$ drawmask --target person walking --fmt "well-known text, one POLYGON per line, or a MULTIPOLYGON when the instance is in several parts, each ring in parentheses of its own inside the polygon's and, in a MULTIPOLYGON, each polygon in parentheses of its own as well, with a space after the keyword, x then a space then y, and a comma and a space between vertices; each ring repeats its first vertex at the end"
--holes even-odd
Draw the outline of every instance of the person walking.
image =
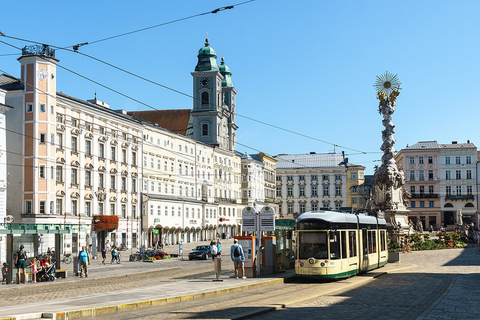
POLYGON ((15 265, 17 269, 17 278, 16 283, 20 285, 21 273, 23 274, 23 284, 26 284, 26 269, 27 265, 26 260, 28 259, 28 255, 26 251, 24 251, 24 245, 21 245, 19 251, 17 251, 15 258, 15 265))
POLYGON ((404 244, 403 246, 402 253, 408 252, 406 253, 412 253, 411 249, 410 248, 409 240, 409 236, 407 235, 404 240, 404 244))
POLYGON ((115 246, 114 245, 111 251, 111 263, 112 265, 114 261, 117 262, 118 260, 117 254, 117 250, 115 246))
POLYGON ((238 243, 238 239, 234 239, 234 243, 231 247, 231 258, 234 263, 234 267, 235 277, 238 281, 239 277, 239 274, 238 269, 241 268, 242 274, 242 279, 246 279, 244 268, 244 252, 242 246, 238 243))
POLYGON ((106 257, 107 252, 105 246, 102 250, 102 264, 105 265, 106 257))
POLYGON ((86 246, 82 246, 82 248, 78 256, 78 260, 80 264, 80 278, 83 278, 83 274, 85 274, 85 277, 88 277, 88 272, 87 263, 90 264, 90 260, 88 252, 85 247, 86 246))

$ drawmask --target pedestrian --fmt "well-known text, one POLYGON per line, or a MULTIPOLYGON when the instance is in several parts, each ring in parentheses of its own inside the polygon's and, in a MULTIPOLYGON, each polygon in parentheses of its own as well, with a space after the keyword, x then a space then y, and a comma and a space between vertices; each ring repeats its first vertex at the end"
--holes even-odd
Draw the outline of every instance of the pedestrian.
POLYGON ((430 225, 429 231, 433 236, 433 227, 434 226, 430 225))
POLYGON ((36 274, 38 273, 39 269, 39 261, 37 257, 34 257, 32 261, 30 266, 27 266, 31 268, 32 282, 32 283, 36 283, 36 274))
POLYGON ((165 247, 165 237, 162 237, 162 241, 161 245, 162 251, 165 247))
POLYGON ((106 254, 107 252, 105 247, 103 247, 102 252, 102 264, 105 265, 106 258, 106 254))
POLYGON ((86 246, 82 246, 82 248, 78 256, 78 260, 80 264, 80 278, 83 278, 83 274, 85 274, 85 277, 88 277, 88 272, 87 263, 90 264, 90 260, 88 252, 85 247, 86 246))
POLYGON ((226 235, 226 239, 229 239, 229 232, 227 230, 226 235))
POLYGON ((238 239, 234 239, 234 243, 231 247, 231 258, 234 263, 235 278, 238 280, 239 278, 239 274, 238 269, 241 268, 242 272, 242 279, 246 279, 244 268, 244 252, 242 246, 238 243, 238 239))
POLYGON ((8 266, 9 266, 7 262, 5 262, 3 263, 2 272, 2 284, 8 284, 8 266))
POLYGON ((114 260, 116 263, 117 259, 117 250, 115 246, 113 246, 111 252, 111 264, 113 264, 114 260))
POLYGON ((110 252, 111 250, 111 246, 109 240, 107 240, 105 244, 105 246, 106 250, 110 252))
POLYGON ((21 245, 19 251, 17 251, 15 258, 15 265, 17 269, 17 284, 20 284, 21 272, 23 275, 23 284, 26 284, 26 276, 27 278, 26 271, 27 264, 26 262, 28 255, 26 251, 24 251, 24 245, 21 245))
POLYGON ((221 256, 221 251, 222 251, 221 247, 221 243, 219 239, 218 239, 216 244, 218 251, 218 256, 221 256))
POLYGON ((407 235, 404 240, 404 244, 403 246, 402 253, 408 252, 406 253, 412 253, 412 251, 410 249, 409 240, 409 236, 407 235))
POLYGON ((217 257, 217 256, 219 252, 218 253, 218 248, 216 243, 217 242, 213 241, 210 248, 211 248, 212 261, 213 260, 217 257))

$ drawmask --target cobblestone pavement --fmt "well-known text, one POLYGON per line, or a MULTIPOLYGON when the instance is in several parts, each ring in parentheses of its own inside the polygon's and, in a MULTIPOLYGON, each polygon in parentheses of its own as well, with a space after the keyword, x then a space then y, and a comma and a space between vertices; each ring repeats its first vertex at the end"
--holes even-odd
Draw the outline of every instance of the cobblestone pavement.
MULTIPOLYGON (((121 264, 110 264, 107 258, 107 264, 103 265, 99 259, 92 259, 89 269, 89 277, 81 279, 73 275, 73 264, 68 265, 69 275, 66 279, 58 279, 53 282, 39 282, 35 284, 30 283, 23 285, 12 284, 6 285, 0 285, 0 307, 24 301, 28 297, 29 302, 48 301, 68 297, 72 298, 81 296, 142 287, 146 287, 163 282, 172 282, 184 279, 193 279, 212 274, 213 268, 210 260, 203 261, 199 260, 188 261, 188 253, 197 245, 206 243, 191 243, 183 244, 183 260, 181 257, 149 263, 143 262, 127 262, 130 251, 123 251, 123 260, 121 264)), ((173 245, 166 248, 167 253, 179 253, 178 245, 173 245)), ((223 243, 225 248, 229 248, 234 240, 225 240, 223 243)), ((229 267, 222 274, 232 272, 229 267)))
MULTIPOLYGON (((401 254, 401 264, 389 264, 385 267, 367 274, 340 281, 311 283, 312 282, 275 283, 265 286, 248 288, 212 296, 207 295, 199 300, 188 300, 170 304, 111 315, 96 316, 95 319, 226 319, 244 318, 245 314, 264 310, 268 307, 277 307, 279 310, 254 317, 258 319, 317 319, 322 318, 329 319, 480 319, 480 254, 476 247, 471 246, 466 249, 413 252, 409 254, 401 254), (383 272, 388 273, 374 279, 372 274, 379 274, 383 272)), ((102 293, 123 292, 125 297, 147 291, 157 283, 163 282, 174 291, 175 286, 186 285, 196 291, 212 283, 211 261, 185 261, 178 258, 145 266, 141 273, 133 273, 124 279, 113 280, 99 277, 95 285, 87 283, 86 279, 74 281, 69 286, 53 290, 51 284, 42 287, 32 285, 18 286, 18 290, 0 290, 0 305, 6 300, 6 304, 24 301, 26 296, 38 301, 63 297, 102 297, 102 293), (151 269, 157 269, 152 277, 151 269)), ((228 264, 224 268, 223 276, 226 282, 233 282, 238 286, 247 284, 253 280, 237 281, 227 277, 232 273, 228 264)), ((98 266, 118 270, 119 266, 98 266)))
POLYGON ((284 309, 256 317, 254 319, 316 319, 320 318, 331 319, 466 319, 480 319, 480 253, 476 247, 472 246, 465 249, 457 250, 444 250, 416 252, 401 255, 402 265, 411 266, 410 268, 401 268, 397 271, 393 271, 366 284, 355 288, 328 293, 319 297, 290 304, 284 309))

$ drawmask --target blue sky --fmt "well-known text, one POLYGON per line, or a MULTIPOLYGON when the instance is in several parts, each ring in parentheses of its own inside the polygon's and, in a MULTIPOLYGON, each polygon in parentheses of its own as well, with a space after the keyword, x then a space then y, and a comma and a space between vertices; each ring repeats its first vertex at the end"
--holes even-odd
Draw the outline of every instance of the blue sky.
MULTIPOLYGON (((373 85, 376 76, 388 71, 398 75, 403 89, 397 100, 397 110, 392 118, 396 128, 397 150, 420 141, 433 140, 443 143, 470 141, 480 145, 479 112, 479 53, 480 2, 476 1, 278 1, 257 0, 214 14, 209 14, 118 38, 81 47, 80 51, 187 94, 192 94, 192 73, 197 61, 197 52, 204 45, 205 31, 209 33, 210 44, 216 50, 219 64, 223 52, 226 63, 232 71, 232 80, 237 90, 238 151, 253 153, 262 151, 272 155, 284 153, 333 152, 335 143, 337 152, 345 151, 351 163, 364 165, 368 174, 372 174, 374 165, 379 164, 382 127, 373 85), (304 135, 300 136, 252 121, 248 117, 304 135)), ((221 0, 201 1, 137 1, 133 7, 131 1, 51 1, 47 2, 27 1, 20 7, 11 1, 2 4, 0 31, 9 36, 33 40, 61 47, 95 40, 210 11, 216 8, 242 2, 221 0)), ((57 50, 59 64, 158 109, 184 109, 193 107, 191 98, 142 81, 75 53, 57 50)), ((112 109, 144 110, 148 108, 59 68, 57 75, 57 90, 81 99, 92 99, 96 90, 98 99, 110 103, 112 109)), ((19 76, 18 51, 0 42, 0 70, 19 76)), ((2 41, 21 47, 31 43, 0 37, 2 41)))

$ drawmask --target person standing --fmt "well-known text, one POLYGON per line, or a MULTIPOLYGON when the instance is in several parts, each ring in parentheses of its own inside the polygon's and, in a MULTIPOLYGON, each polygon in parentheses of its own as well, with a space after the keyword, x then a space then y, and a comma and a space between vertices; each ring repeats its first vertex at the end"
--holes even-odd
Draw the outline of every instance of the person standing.
POLYGON ((36 283, 36 274, 38 273, 39 269, 39 262, 37 258, 38 257, 34 257, 30 266, 29 266, 31 269, 32 279, 32 283, 36 283))
POLYGON ((217 245, 215 241, 213 241, 210 247, 211 251, 212 259, 213 260, 216 258, 219 253, 217 245))
POLYGON ((3 263, 2 272, 2 285, 3 283, 8 284, 8 263, 6 262, 3 263))
POLYGON ((26 284, 26 270, 27 264, 26 260, 28 259, 28 256, 26 251, 24 251, 24 245, 21 245, 19 250, 16 254, 15 259, 15 265, 17 269, 17 284, 20 284, 21 273, 22 271, 23 277, 23 284, 26 284))
POLYGON ((234 268, 235 276, 238 281, 239 277, 238 270, 240 267, 242 271, 242 279, 246 279, 244 268, 244 252, 242 246, 238 243, 238 239, 234 239, 234 243, 231 247, 231 258, 234 263, 234 268))
POLYGON ((85 247, 86 246, 82 246, 82 248, 78 256, 78 258, 80 265, 80 278, 83 278, 83 274, 85 274, 85 277, 88 277, 88 274, 87 263, 90 264, 90 260, 88 252, 85 247))
POLYGON ((221 256, 221 250, 222 252, 221 245, 220 239, 218 239, 216 244, 218 251, 218 256, 221 256))

